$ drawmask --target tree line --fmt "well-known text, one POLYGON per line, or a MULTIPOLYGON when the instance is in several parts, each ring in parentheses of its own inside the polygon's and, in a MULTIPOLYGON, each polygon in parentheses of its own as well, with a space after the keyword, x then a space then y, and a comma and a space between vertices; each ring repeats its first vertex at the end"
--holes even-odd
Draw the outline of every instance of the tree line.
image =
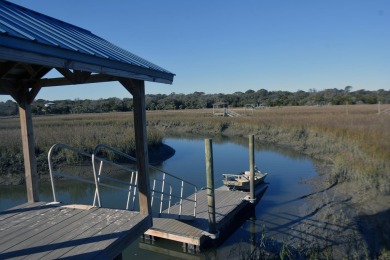
MULTIPOLYGON (((203 92, 196 92, 189 94, 180 94, 176 93, 166 94, 147 94, 145 98, 147 110, 197 109, 204 108, 212 108, 215 103, 225 103, 228 107, 263 106, 269 107, 280 106, 330 105, 351 104, 375 104, 379 102, 383 104, 390 103, 390 91, 381 89, 377 91, 359 90, 355 91, 351 91, 352 87, 348 86, 343 89, 327 89, 319 91, 312 89, 305 91, 300 90, 296 92, 282 91, 270 91, 263 89, 256 91, 250 89, 245 92, 236 92, 232 94, 206 94, 203 92)), ((133 98, 106 98, 108 99, 88 100, 90 99, 60 100, 52 101, 41 99, 35 100, 32 105, 32 112, 35 114, 64 114, 87 113, 100 113, 118 111, 132 111, 133 107, 133 98)), ((5 102, 0 102, 0 116, 12 116, 18 114, 18 106, 14 101, 9 100, 5 102)))

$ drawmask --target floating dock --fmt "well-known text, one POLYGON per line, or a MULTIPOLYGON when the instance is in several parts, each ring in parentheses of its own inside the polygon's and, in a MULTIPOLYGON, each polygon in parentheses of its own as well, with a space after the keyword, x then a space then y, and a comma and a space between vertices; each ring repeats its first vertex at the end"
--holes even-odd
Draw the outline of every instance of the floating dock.
POLYGON ((7 210, 0 213, 0 259, 20 259, 24 258, 31 259, 50 259, 67 258, 90 259, 114 259, 132 242, 138 238, 151 225, 149 217, 133 211, 102 208, 80 205, 66 205, 41 202, 27 203, 7 210))
MULTIPOLYGON (((197 193, 197 201, 196 216, 194 220, 190 221, 184 221, 171 218, 153 218, 153 227, 145 232, 146 238, 154 239, 156 237, 184 243, 184 246, 197 251, 209 245, 216 245, 222 242, 246 219, 254 206, 249 199, 249 192, 236 191, 232 191, 223 185, 222 187, 215 189, 215 209, 217 234, 209 234, 208 229, 209 213, 207 199, 207 190, 202 190, 197 193)), ((256 187, 255 192, 255 196, 258 202, 266 191, 268 185, 264 183, 256 187)), ((190 214, 193 209, 193 205, 186 205, 190 203, 184 202, 182 206, 183 214, 190 214)), ((179 206, 175 205, 168 210, 173 214, 179 210, 179 206)), ((194 195, 189 196, 192 200, 194 195)))

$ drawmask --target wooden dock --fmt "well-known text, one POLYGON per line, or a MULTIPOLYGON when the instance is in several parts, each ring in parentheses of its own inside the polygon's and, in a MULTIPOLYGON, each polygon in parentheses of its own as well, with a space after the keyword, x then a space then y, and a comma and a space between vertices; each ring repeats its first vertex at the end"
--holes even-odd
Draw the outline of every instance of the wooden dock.
MULTIPOLYGON (((198 206, 196 210, 196 218, 192 221, 185 221, 169 218, 153 218, 153 227, 148 230, 145 234, 146 236, 157 237, 184 243, 187 246, 194 247, 198 250, 203 247, 211 243, 217 244, 223 241, 234 229, 238 225, 243 221, 250 210, 253 206, 247 199, 249 198, 249 192, 235 191, 230 191, 224 186, 215 190, 216 227, 219 232, 215 238, 208 233, 208 223, 209 215, 208 211, 207 194, 207 190, 202 190, 197 193, 198 206)), ((257 187, 255 191, 255 197, 259 201, 269 185, 263 184, 257 187)), ((183 202, 183 214, 190 214, 193 209, 193 205, 186 205, 189 203, 183 202)), ((177 213, 179 209, 178 204, 170 208, 171 215, 177 213)), ((192 200, 194 195, 189 196, 192 200)))
POLYGON ((151 226, 150 217, 133 211, 110 209, 79 205, 66 205, 41 202, 27 203, 10 209, 0 213, 0 259, 24 259, 48 259, 67 258, 90 259, 114 259, 132 242, 140 236, 151 226))

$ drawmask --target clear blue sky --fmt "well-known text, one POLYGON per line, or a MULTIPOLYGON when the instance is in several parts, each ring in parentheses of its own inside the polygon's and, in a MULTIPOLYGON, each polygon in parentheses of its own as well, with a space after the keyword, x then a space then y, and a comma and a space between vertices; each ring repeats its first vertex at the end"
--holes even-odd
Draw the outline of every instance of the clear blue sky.
MULTIPOLYGON (((285 90, 293 92, 300 90, 336 88, 343 89, 349 85, 353 87, 352 91, 362 89, 371 90, 390 89, 390 0, 273 0, 233 1, 133 0, 114 0, 110 1, 82 0, 50 1, 12 0, 12 2, 89 30, 95 34, 176 74, 173 85, 146 83, 146 92, 150 94, 191 93, 198 91, 209 93, 232 93, 239 91, 266 89, 270 91, 285 90)), ((50 100, 61 99, 95 99, 113 97, 132 97, 116 82, 84 86, 43 89, 36 97, 50 100)), ((0 100, 8 100, 10 96, 0 96, 0 100)))

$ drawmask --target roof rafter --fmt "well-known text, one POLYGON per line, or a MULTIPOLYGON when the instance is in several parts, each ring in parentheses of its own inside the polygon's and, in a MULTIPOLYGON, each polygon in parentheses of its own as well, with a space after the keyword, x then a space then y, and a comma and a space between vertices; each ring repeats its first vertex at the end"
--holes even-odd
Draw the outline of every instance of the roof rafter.
POLYGON ((82 84, 86 82, 89 78, 91 76, 91 72, 87 72, 76 70, 72 71, 68 69, 62 68, 56 68, 57 71, 61 73, 64 77, 65 78, 74 84, 82 84))
POLYGON ((9 61, 5 61, 7 62, 1 62, 0 65, 0 78, 4 77, 5 76, 15 67, 17 63, 9 61))

